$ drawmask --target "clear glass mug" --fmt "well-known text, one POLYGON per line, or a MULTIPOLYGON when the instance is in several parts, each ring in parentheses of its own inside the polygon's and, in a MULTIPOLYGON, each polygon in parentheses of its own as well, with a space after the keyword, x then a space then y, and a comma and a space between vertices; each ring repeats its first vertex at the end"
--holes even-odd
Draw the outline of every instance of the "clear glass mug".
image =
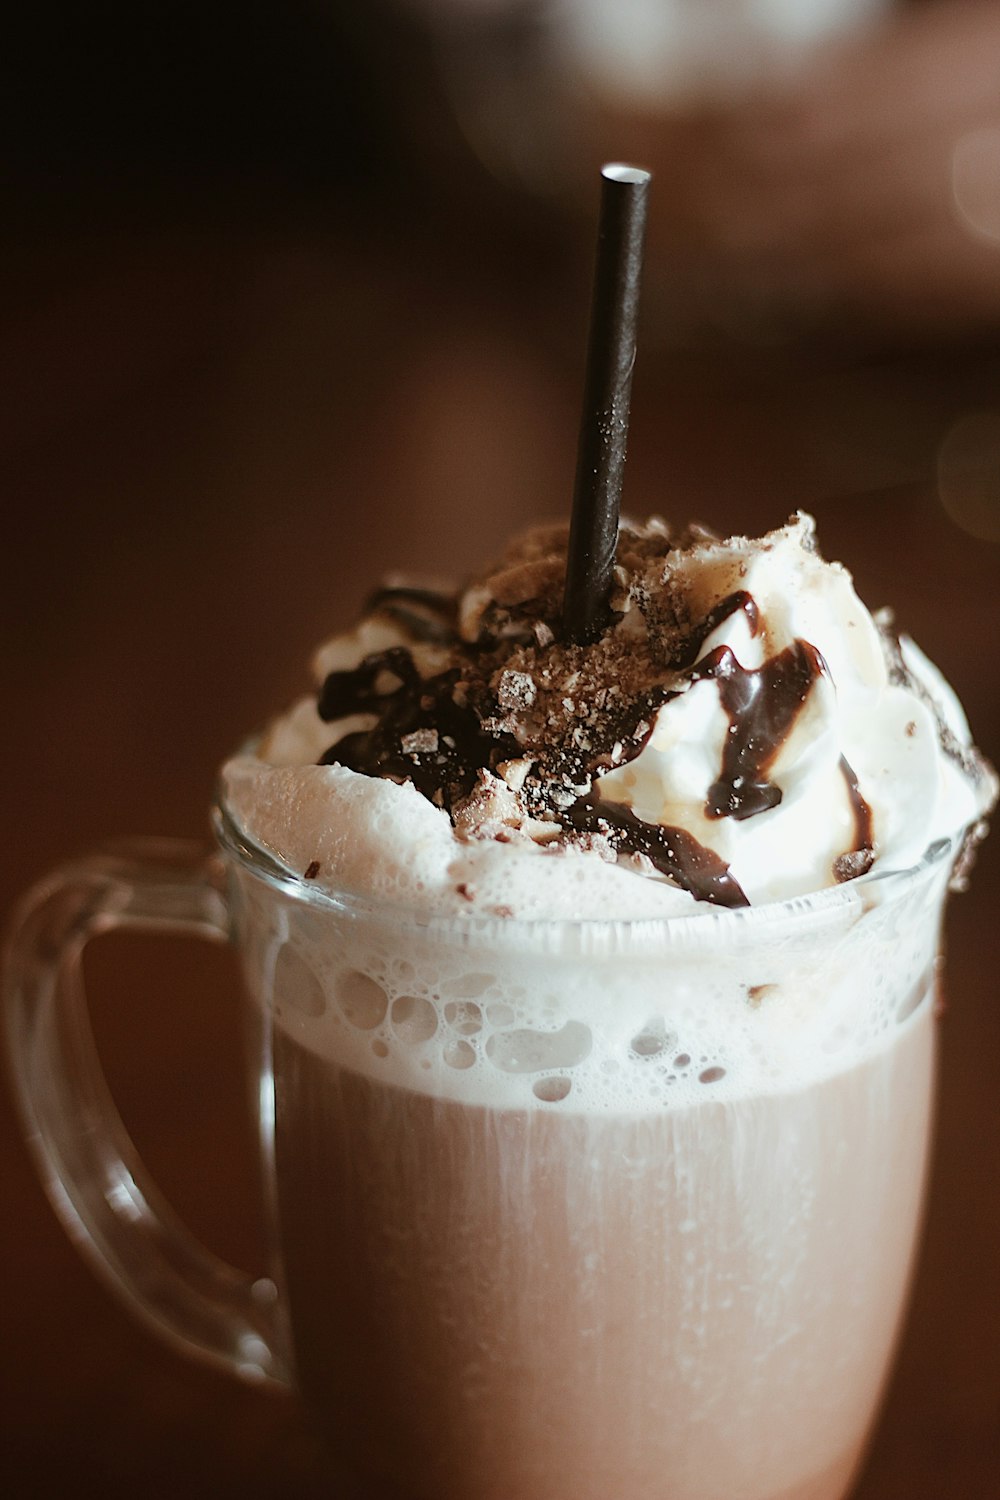
POLYGON ((425 918, 299 879, 248 844, 222 808, 216 814, 219 856, 151 844, 66 866, 30 893, 16 919, 7 959, 8 1040, 29 1138, 53 1204, 80 1249, 137 1313, 174 1342, 252 1379, 295 1384, 328 1434, 332 1463, 373 1493, 423 1500, 837 1500, 849 1489, 883 1386, 908 1285, 923 1193, 934 1073, 934 999, 941 916, 960 840, 938 842, 920 866, 774 906, 636 923, 425 918), (225 1266, 186 1233, 150 1183, 109 1097, 89 1032, 79 973, 82 947, 93 933, 124 925, 189 932, 236 943, 244 969, 272 1260, 255 1278, 225 1266))

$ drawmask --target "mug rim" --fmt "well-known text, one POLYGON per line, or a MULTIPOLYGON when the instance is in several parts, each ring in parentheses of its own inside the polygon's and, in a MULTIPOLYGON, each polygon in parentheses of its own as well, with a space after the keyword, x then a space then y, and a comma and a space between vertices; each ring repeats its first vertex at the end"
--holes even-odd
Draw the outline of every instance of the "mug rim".
POLYGON ((373 897, 362 892, 309 883, 249 837, 228 807, 220 787, 212 809, 212 826, 219 849, 272 890, 319 909, 356 917, 392 917, 422 929, 447 928, 481 935, 487 930, 509 934, 550 931, 587 933, 612 932, 679 937, 684 933, 686 943, 736 938, 742 931, 759 939, 763 931, 788 921, 798 926, 806 919, 831 919, 900 898, 923 878, 957 863, 975 822, 949 836, 932 840, 919 861, 909 866, 878 869, 877 865, 863 876, 813 892, 739 908, 729 908, 696 901, 690 911, 661 916, 621 917, 504 916, 471 912, 444 912, 373 897))

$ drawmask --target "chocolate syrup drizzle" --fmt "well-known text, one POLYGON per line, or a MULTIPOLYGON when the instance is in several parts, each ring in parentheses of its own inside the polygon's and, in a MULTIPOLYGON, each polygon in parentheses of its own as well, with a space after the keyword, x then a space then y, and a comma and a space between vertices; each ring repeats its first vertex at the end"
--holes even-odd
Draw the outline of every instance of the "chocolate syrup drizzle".
POLYGON ((577 801, 569 811, 568 818, 574 828, 582 832, 595 832, 607 836, 613 844, 629 852, 645 855, 656 869, 702 900, 729 908, 747 907, 749 901, 727 865, 717 854, 681 828, 648 823, 637 817, 627 806, 602 799, 595 788, 588 796, 577 801))
POLYGON ((356 669, 330 673, 322 687, 317 707, 320 717, 328 722, 356 714, 376 714, 374 727, 346 735, 325 752, 320 764, 338 763, 363 774, 411 781, 423 795, 449 809, 472 790, 478 769, 518 755, 521 749, 512 736, 487 732, 475 711, 457 690, 462 673, 458 666, 425 680, 420 677, 408 648, 395 647, 367 656, 356 669), (406 749, 407 741, 419 743, 419 730, 432 731, 426 748, 406 749))
POLYGON ((752 637, 756 637, 759 629, 759 611, 755 600, 746 590, 738 590, 727 596, 717 604, 692 632, 681 656, 672 664, 678 669, 687 669, 694 665, 700 655, 704 643, 717 628, 734 614, 742 610, 746 616, 752 637))
MULTIPOLYGON (((448 646, 456 665, 429 678, 421 678, 410 649, 402 645, 368 655, 355 669, 330 673, 317 700, 319 714, 327 723, 356 714, 373 715, 373 727, 342 736, 322 757, 321 764, 337 763, 363 774, 405 781, 450 813, 473 790, 480 772, 525 755, 525 748, 495 714, 496 702, 482 685, 503 662, 504 643, 487 635, 471 646, 457 636, 457 599, 423 588, 390 588, 373 593, 367 608, 389 615, 413 640, 448 646)), ((729 722, 720 775, 709 789, 705 809, 708 818, 744 820, 779 805, 783 793, 767 776, 819 677, 828 671, 820 652, 801 638, 754 669, 743 668, 727 645, 698 660, 704 643, 720 623, 742 609, 753 637, 759 630, 759 609, 749 592, 737 590, 721 601, 687 636, 665 671, 688 674, 691 682, 715 680, 729 722)), ((559 745, 549 756, 549 793, 533 781, 535 804, 524 790, 530 811, 582 834, 599 834, 622 852, 643 855, 662 873, 699 899, 734 909, 750 904, 726 863, 684 829, 647 823, 622 804, 604 800, 592 780, 600 770, 635 759, 649 738, 656 710, 677 692, 658 684, 628 701, 619 701, 594 730, 586 752, 559 745)), ((834 878, 846 881, 867 870, 873 861, 872 815, 848 762, 840 760, 854 816, 854 848, 834 862, 834 878)))
POLYGON ((783 796, 780 789, 765 777, 788 737, 815 681, 827 671, 817 648, 798 638, 788 647, 756 669, 742 668, 729 646, 720 646, 691 672, 692 681, 715 680, 718 684, 720 700, 731 724, 723 748, 722 775, 709 789, 705 813, 713 819, 728 817, 741 821, 777 806, 783 796))
POLYGON ((452 596, 435 590, 413 586, 386 586, 375 590, 366 601, 366 613, 382 612, 392 618, 413 640, 448 645, 456 639, 457 600, 452 596))
POLYGON ((833 873, 839 884, 867 873, 875 859, 872 810, 860 791, 856 775, 846 758, 841 756, 839 764, 846 786, 854 824, 854 840, 852 849, 837 857, 833 863, 833 873))

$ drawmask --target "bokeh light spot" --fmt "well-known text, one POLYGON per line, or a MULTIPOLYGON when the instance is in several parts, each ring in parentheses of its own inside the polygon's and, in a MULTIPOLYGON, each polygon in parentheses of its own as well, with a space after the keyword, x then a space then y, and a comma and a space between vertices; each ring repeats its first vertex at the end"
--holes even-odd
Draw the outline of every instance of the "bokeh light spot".
POLYGON ((954 148, 952 158, 952 191, 957 215, 961 223, 977 237, 1000 244, 1000 126, 990 126, 967 132, 960 137, 954 148))

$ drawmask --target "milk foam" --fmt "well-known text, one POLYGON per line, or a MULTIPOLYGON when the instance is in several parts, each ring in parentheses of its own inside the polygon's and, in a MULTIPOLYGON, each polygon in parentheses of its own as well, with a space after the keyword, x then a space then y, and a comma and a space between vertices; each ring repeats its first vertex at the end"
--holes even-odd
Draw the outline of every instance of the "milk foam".
POLYGON ((279 1027, 300 1046, 331 1063, 396 1087, 493 1108, 546 1108, 577 1113, 630 1114, 793 1091, 846 1070, 885 1048, 932 998, 941 911, 953 851, 944 849, 923 870, 899 879, 850 886, 782 906, 730 913, 709 911, 699 920, 565 923, 425 919, 316 896, 281 895, 249 873, 240 878, 248 978, 279 1027))
POLYGON ((252 755, 230 760, 224 771, 225 801, 235 820, 256 844, 299 875, 315 864, 317 886, 342 890, 426 914, 507 916, 516 918, 585 919, 611 917, 621 920, 683 913, 695 907, 691 896, 664 881, 637 876, 634 870, 570 848, 552 848, 534 843, 460 842, 447 816, 409 785, 361 775, 338 765, 265 766, 252 755))

